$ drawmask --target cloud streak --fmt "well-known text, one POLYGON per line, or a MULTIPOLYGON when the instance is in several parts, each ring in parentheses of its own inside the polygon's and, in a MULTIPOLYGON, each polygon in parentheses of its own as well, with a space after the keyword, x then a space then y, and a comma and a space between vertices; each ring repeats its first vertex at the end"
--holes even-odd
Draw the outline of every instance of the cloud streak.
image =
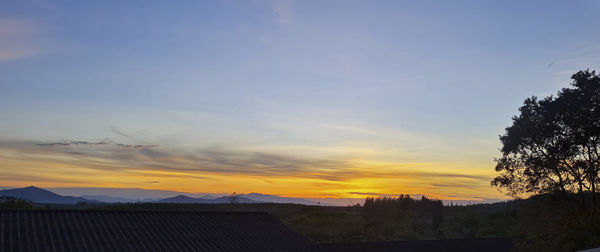
POLYGON ((384 178, 397 177, 417 179, 465 179, 479 181, 490 179, 484 176, 454 173, 431 172, 416 170, 398 164, 396 168, 387 166, 368 171, 364 169, 366 165, 350 158, 339 157, 325 158, 314 158, 290 154, 268 153, 259 151, 239 150, 231 148, 213 146, 191 150, 182 150, 161 148, 157 145, 135 145, 115 143, 108 141, 93 142, 89 141, 67 141, 43 143, 29 142, 0 141, 0 148, 15 150, 25 157, 29 154, 47 154, 43 157, 54 158, 62 154, 69 154, 76 157, 64 162, 76 165, 104 170, 127 169, 134 167, 143 167, 158 170, 184 172, 201 172, 242 174, 264 176, 302 177, 334 181, 344 181, 367 175, 374 178, 384 178))
MULTIPOLYGON (((61 142, 60 142, 38 143, 34 145, 45 147, 64 146, 78 146, 78 145, 82 146, 87 145, 87 146, 102 145, 106 145, 111 144, 111 143, 103 141, 99 142, 77 141, 63 141, 61 142)), ((116 146, 124 148, 143 149, 154 148, 159 146, 157 145, 134 145, 130 144, 112 143, 116 146)))
POLYGON ((355 166, 351 162, 340 160, 314 159, 253 151, 242 151, 218 147, 209 147, 192 150, 174 150, 162 148, 157 145, 135 145, 116 143, 105 141, 100 142, 80 141, 66 141, 42 143, 29 141, 0 141, 0 148, 14 150, 24 157, 30 154, 44 154, 51 158, 55 158, 62 154, 69 154, 79 156, 86 156, 68 160, 71 164, 100 169, 128 169, 139 166, 168 171, 231 173, 261 175, 297 175, 302 174, 313 177, 321 175, 325 178, 333 180, 339 179, 334 175, 327 175, 355 166))
POLYGON ((58 142, 42 143, 38 143, 35 145, 44 147, 48 146, 50 147, 59 146, 64 146, 83 145, 104 145, 108 143, 104 142, 97 142, 79 141, 70 141, 66 142, 58 142))
POLYGON ((34 54, 38 53, 39 49, 34 42, 36 35, 39 31, 31 21, 24 19, 0 19, 0 61, 6 61, 19 59, 34 55, 34 54))
POLYGON ((292 12, 290 7, 291 3, 290 1, 286 0, 277 0, 273 2, 273 8, 272 6, 273 11, 278 17, 278 21, 283 24, 287 24, 290 23, 292 16, 292 12))
POLYGON ((364 192, 349 192, 349 194, 357 195, 368 196, 377 196, 388 197, 392 197, 403 196, 407 194, 388 194, 382 193, 364 192))
MULTIPOLYGON (((19 164, 24 167, 39 166, 66 167, 61 169, 70 169, 65 173, 49 169, 34 169, 50 181, 54 178, 66 178, 55 182, 73 184, 77 179, 69 177, 81 170, 79 176, 90 180, 90 174, 101 174, 110 180, 121 181, 129 181, 128 177, 137 177, 140 185, 172 186, 173 181, 205 181, 212 184, 214 176, 219 176, 224 187, 229 183, 236 183, 245 179, 255 179, 267 187, 291 187, 293 182, 297 188, 309 185, 314 190, 320 191, 319 195, 372 196, 379 195, 394 196, 398 194, 376 193, 394 191, 416 195, 426 194, 441 190, 471 190, 478 189, 489 183, 489 176, 436 171, 427 168, 429 164, 409 163, 374 163, 345 156, 315 157, 298 154, 293 152, 285 153, 227 146, 213 146, 191 149, 176 149, 153 145, 137 145, 116 143, 111 140, 99 141, 58 141, 48 142, 0 140, 0 165, 19 164)), ((6 177, 11 177, 11 171, 6 171, 6 177)), ((128 185, 134 182, 120 182, 128 185)), ((20 175, 15 172, 12 177, 20 175)), ((33 182, 42 180, 35 178, 33 182)))
POLYGON ((158 146, 156 145, 137 145, 121 144, 116 144, 117 146, 125 148, 132 148, 136 149, 149 148, 154 148, 158 146))

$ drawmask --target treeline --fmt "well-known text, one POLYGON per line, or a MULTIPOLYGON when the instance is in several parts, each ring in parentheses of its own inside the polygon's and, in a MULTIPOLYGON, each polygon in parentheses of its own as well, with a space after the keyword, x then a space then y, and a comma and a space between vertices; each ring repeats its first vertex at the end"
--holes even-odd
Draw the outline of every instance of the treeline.
POLYGON ((33 208, 33 202, 29 201, 19 198, 5 196, 1 196, 3 197, 0 197, 0 210, 17 209, 29 209, 33 208))
POLYGON ((364 234, 368 240, 384 240, 403 239, 410 240, 419 239, 422 237, 439 236, 439 234, 432 233, 438 229, 443 219, 443 203, 439 200, 431 200, 424 196, 419 200, 414 199, 407 195, 401 195, 397 197, 390 197, 366 198, 362 211, 364 220, 364 234))

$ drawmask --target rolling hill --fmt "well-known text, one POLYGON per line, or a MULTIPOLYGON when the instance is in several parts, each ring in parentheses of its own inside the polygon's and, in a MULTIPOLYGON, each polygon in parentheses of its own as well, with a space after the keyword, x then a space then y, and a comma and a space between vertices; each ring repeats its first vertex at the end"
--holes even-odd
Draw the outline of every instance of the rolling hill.
MULTIPOLYGON (((155 202, 158 203, 182 203, 193 204, 191 203, 198 204, 219 204, 230 203, 230 198, 226 196, 220 197, 214 199, 198 198, 189 197, 184 195, 179 195, 177 196, 163 199, 155 202)), ((253 200, 245 197, 237 196, 237 203, 264 203, 266 202, 253 200)))
POLYGON ((37 203, 64 204, 75 204, 80 202, 95 203, 99 203, 98 201, 86 199, 82 197, 64 196, 33 186, 27 187, 14 189, 0 190, 0 196, 14 197, 23 199, 37 203))

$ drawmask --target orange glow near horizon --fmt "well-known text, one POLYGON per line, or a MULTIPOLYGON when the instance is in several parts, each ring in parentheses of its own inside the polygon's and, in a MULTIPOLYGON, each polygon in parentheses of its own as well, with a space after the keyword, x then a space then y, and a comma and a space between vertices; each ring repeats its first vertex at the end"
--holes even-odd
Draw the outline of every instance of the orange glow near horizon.
MULTIPOLYGON (((405 164, 367 160, 352 160, 352 168, 341 171, 322 169, 308 169, 287 174, 256 174, 230 171, 224 172, 177 169, 168 170, 152 168, 139 164, 128 164, 118 165, 111 161, 95 158, 93 162, 66 154, 24 154, 8 150, 4 150, 0 160, 0 167, 12 167, 0 171, 0 185, 8 187, 24 187, 30 185, 49 188, 56 187, 86 187, 131 188, 169 190, 192 193, 249 193, 253 192, 291 197, 318 198, 362 198, 372 195, 421 194, 440 199, 453 200, 477 200, 494 198, 498 199, 505 197, 489 185, 489 178, 493 176, 492 172, 487 173, 455 174, 441 164, 429 163, 409 163, 405 164)), ((476 166, 469 170, 477 171, 476 166)))

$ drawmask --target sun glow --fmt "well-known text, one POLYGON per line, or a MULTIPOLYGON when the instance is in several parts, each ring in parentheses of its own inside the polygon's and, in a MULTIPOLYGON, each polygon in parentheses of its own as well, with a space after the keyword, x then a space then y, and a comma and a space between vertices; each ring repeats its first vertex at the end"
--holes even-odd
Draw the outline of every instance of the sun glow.
MULTIPOLYGON (((489 179, 492 174, 458 174, 438 163, 397 163, 355 158, 336 161, 308 161, 295 158, 291 161, 282 163, 281 159, 274 156, 264 156, 263 158, 277 159, 279 163, 268 164, 263 160, 259 160, 263 165, 248 163, 243 164, 251 168, 231 170, 226 166, 219 166, 219 162, 202 162, 194 163, 180 155, 161 156, 159 161, 142 159, 137 156, 117 157, 104 153, 111 148, 103 147, 99 153, 92 152, 88 147, 86 154, 65 153, 63 149, 57 148, 50 149, 36 148, 35 152, 30 150, 2 149, 0 166, 13 168, 0 170, 0 182, 3 186, 18 187, 33 185, 45 187, 99 187, 136 188, 170 190, 194 193, 216 193, 225 194, 233 192, 244 193, 256 192, 291 197, 324 198, 362 198, 376 195, 423 194, 438 198, 462 200, 467 199, 502 197, 495 190, 489 187, 489 179), (278 165, 292 167, 284 174, 278 173, 278 165), (294 166, 295 162, 307 165, 294 166)), ((123 150, 117 149, 120 154, 124 155, 123 150)), ((228 165, 233 165, 234 161, 228 161, 228 165)), ((471 164, 474 166, 491 164, 471 164)))

